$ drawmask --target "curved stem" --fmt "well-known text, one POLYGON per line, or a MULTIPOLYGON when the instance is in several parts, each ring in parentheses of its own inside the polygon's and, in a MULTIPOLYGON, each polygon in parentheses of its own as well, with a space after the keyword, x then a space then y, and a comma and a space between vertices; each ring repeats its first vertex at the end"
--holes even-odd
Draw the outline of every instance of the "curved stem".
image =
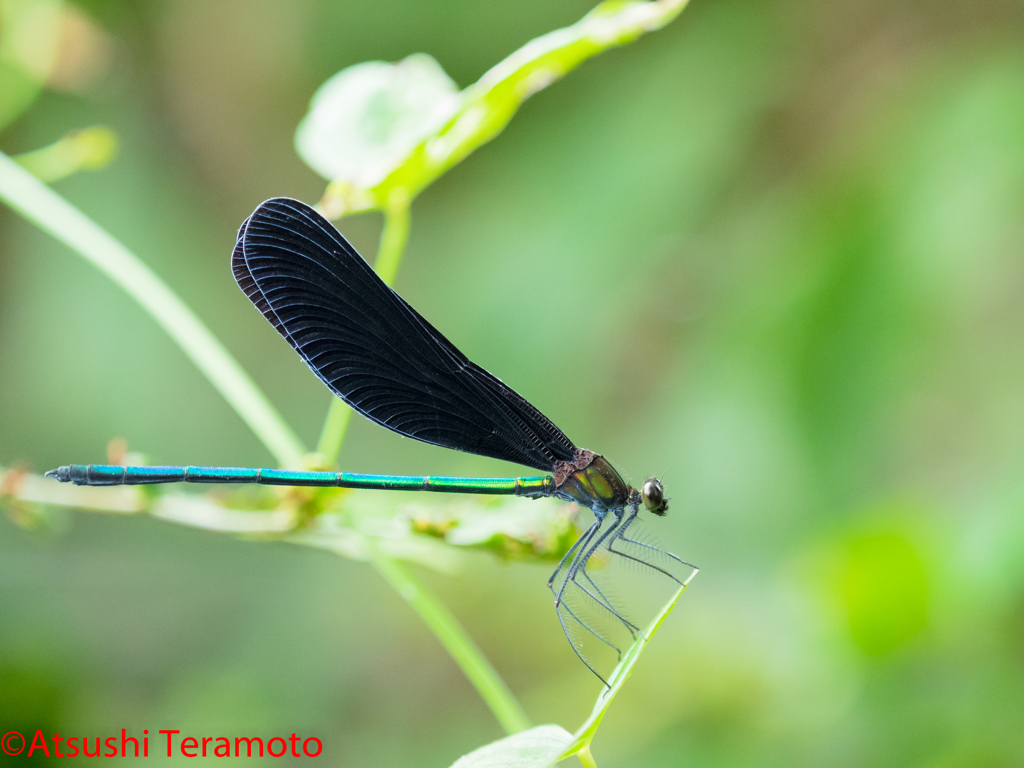
POLYGON ((576 754, 582 764, 586 768, 597 768, 597 765, 591 753, 588 745, 580 749, 576 754))
POLYGON ((12 159, 44 183, 52 183, 83 170, 94 170, 104 167, 112 161, 117 151, 117 135, 109 128, 98 125, 69 132, 52 144, 14 156, 12 159))
POLYGON ((240 365, 179 297, 151 270, 123 245, 67 201, 4 154, 0 152, 0 197, 20 214, 70 247, 99 269, 140 304, 175 342, 246 423, 282 466, 299 467, 305 450, 299 440, 240 365))
POLYGON ((404 567, 394 560, 379 553, 371 543, 373 563, 378 571, 423 619, 490 708, 504 730, 510 735, 528 729, 530 724, 525 712, 501 677, 451 613, 438 598, 418 583, 404 567))

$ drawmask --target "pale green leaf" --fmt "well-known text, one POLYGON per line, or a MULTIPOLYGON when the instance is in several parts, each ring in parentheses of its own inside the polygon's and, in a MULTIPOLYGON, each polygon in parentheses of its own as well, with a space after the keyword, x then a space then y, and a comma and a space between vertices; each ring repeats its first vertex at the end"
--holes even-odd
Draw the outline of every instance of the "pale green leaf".
POLYGON ((425 54, 414 54, 397 63, 366 62, 346 68, 328 79, 314 95, 308 113, 299 124, 295 137, 296 149, 304 161, 325 178, 360 188, 370 187, 379 182, 397 167, 415 146, 446 123, 461 103, 458 88, 433 58, 425 54))
MULTIPOLYGON (((300 153, 316 170, 333 179, 320 205, 330 218, 363 211, 401 208, 438 177, 501 132, 527 98, 555 82, 584 61, 609 48, 628 43, 645 33, 665 26, 680 13, 689 0, 655 0, 648 2, 605 0, 575 24, 534 39, 490 69, 481 79, 460 93, 442 98, 440 87, 424 96, 424 116, 405 115, 402 111, 411 98, 402 85, 385 85, 384 67, 402 67, 416 56, 395 65, 375 63, 355 66, 334 77, 359 75, 359 84, 337 88, 343 93, 330 97, 352 111, 347 117, 339 114, 334 118, 340 128, 323 134, 325 142, 353 142, 351 146, 334 145, 329 149, 335 159, 329 162, 326 152, 314 162, 306 148, 307 138, 299 138, 300 153), (407 130, 373 128, 376 118, 368 116, 371 96, 382 100, 384 114, 393 109, 392 123, 414 126, 407 130), (375 151, 371 142, 387 135, 389 130, 395 130, 395 143, 387 141, 372 158, 358 161, 359 151, 375 151), (371 87, 370 80, 380 76, 382 85, 371 87), (426 105, 435 103, 436 109, 426 116, 426 105), (409 143, 416 130, 420 130, 417 141, 409 143)), ((325 103, 331 80, 321 90, 325 103)), ((314 129, 300 127, 299 137, 314 129)))

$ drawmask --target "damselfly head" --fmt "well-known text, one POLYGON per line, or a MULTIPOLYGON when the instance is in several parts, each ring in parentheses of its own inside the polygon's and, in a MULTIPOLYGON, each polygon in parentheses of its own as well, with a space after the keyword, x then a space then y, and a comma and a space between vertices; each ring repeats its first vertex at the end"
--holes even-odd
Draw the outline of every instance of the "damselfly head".
POLYGON ((660 480, 654 477, 650 477, 643 483, 641 494, 642 502, 647 509, 654 514, 661 516, 667 512, 668 507, 667 500, 664 494, 664 489, 660 480))

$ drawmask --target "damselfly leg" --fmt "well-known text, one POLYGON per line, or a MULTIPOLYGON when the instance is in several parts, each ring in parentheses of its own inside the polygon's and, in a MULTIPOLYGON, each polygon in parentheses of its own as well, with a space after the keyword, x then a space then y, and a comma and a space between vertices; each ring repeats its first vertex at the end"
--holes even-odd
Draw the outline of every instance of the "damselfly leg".
POLYGON ((599 585, 590 571, 597 561, 595 556, 614 536, 622 521, 622 515, 616 515, 605 528, 608 517, 595 521, 570 549, 549 581, 549 587, 555 595, 556 611, 561 625, 575 652, 591 671, 605 682, 605 678, 597 671, 596 665, 604 666, 594 657, 614 653, 614 664, 622 659, 622 644, 635 640, 640 628, 624 616, 616 606, 616 601, 608 592, 607 586, 599 585))
POLYGON ((622 524, 609 539, 607 546, 609 552, 651 569, 664 575, 681 585, 699 569, 670 552, 662 549, 652 543, 633 538, 627 535, 630 528, 637 521, 638 505, 630 505, 629 511, 622 524), (666 568, 661 567, 652 561, 657 559, 668 560, 673 565, 679 565, 690 569, 690 574, 678 576, 666 568), (632 553, 623 550, 631 547, 632 553), (617 542, 621 547, 616 547, 617 542))

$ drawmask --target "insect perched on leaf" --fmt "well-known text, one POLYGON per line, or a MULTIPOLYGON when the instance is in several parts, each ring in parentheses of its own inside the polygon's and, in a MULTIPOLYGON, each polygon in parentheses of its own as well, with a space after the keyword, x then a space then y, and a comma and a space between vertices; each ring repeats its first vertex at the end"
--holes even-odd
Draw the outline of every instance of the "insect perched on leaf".
POLYGON ((329 389, 364 416, 404 436, 448 448, 517 463, 550 473, 544 476, 512 478, 406 476, 223 467, 70 465, 46 472, 49 477, 82 485, 152 484, 174 482, 264 484, 549 497, 575 502, 593 512, 595 520, 565 554, 549 581, 559 620, 575 651, 596 676, 605 681, 581 650, 586 641, 596 640, 621 657, 621 647, 609 638, 598 617, 609 618, 633 637, 641 630, 618 610, 588 570, 601 550, 682 584, 675 567, 694 567, 634 534, 640 507, 661 517, 669 508, 661 481, 649 476, 639 490, 630 486, 603 456, 575 446, 564 433, 525 399, 488 372, 473 363, 382 280, 331 223, 304 202, 277 197, 261 204, 240 227, 231 264, 240 288, 329 389))

